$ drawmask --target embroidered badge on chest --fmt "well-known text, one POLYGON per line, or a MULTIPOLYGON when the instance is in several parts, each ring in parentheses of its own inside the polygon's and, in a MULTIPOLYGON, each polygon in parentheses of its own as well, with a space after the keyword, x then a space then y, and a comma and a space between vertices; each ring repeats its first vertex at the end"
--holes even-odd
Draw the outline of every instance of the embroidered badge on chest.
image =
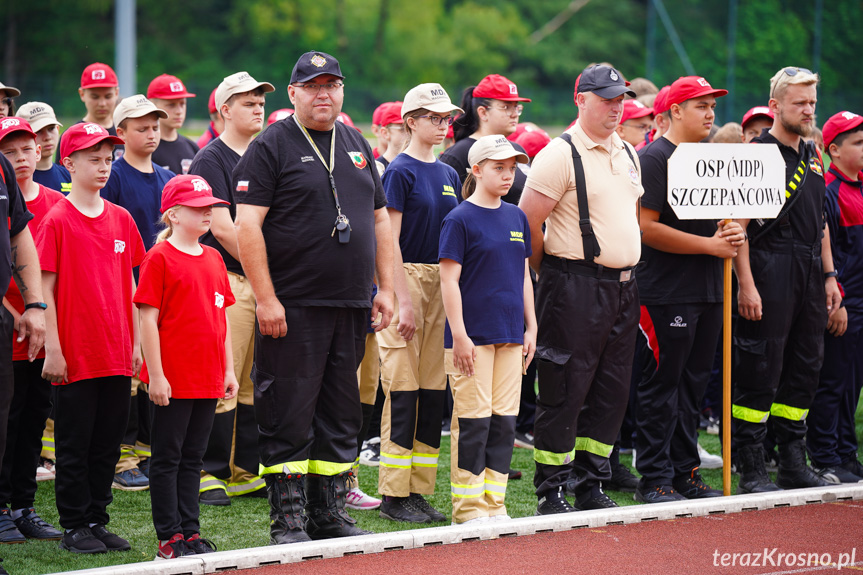
POLYGON ((361 152, 353 151, 347 152, 353 163, 358 169, 363 169, 366 167, 367 163, 365 156, 361 152))

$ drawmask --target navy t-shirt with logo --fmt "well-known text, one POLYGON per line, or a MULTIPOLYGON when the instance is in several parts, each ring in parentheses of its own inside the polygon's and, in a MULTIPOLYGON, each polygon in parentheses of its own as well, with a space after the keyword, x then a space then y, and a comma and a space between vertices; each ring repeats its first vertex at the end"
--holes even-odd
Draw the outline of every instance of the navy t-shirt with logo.
POLYGON ((382 179, 389 208, 402 212, 402 218, 399 245, 404 263, 438 264, 438 254, 441 224, 446 215, 458 205, 457 195, 460 191, 460 182, 454 169, 438 160, 431 163, 420 161, 402 152, 388 165, 382 179))
POLYGON ((35 182, 53 190, 59 191, 67 196, 71 190, 71 177, 68 171, 64 166, 57 164, 51 164, 51 168, 47 170, 35 170, 33 177, 35 182))
MULTIPOLYGON (((262 227, 271 278, 277 296, 284 305, 370 308, 376 244, 374 211, 386 206, 386 200, 369 144, 358 131, 340 122, 335 122, 334 176, 342 212, 349 220, 351 228, 349 243, 342 244, 332 234, 337 215, 335 202, 327 171, 295 120, 290 118, 273 124, 254 140, 234 169, 232 186, 236 203, 268 207, 262 227)), ((331 132, 308 131, 324 158, 329 164, 331 132)))
MULTIPOLYGON (((466 200, 449 213, 443 221, 440 238, 439 257, 456 261, 462 265, 459 283, 462 299, 462 313, 468 336, 475 345, 489 345, 503 343, 523 344, 524 324, 524 295, 525 261, 532 253, 529 227, 527 218, 520 208, 504 202, 496 209, 480 207, 466 200)), ((454 345, 448 321, 446 321, 444 347, 450 349, 454 345)))

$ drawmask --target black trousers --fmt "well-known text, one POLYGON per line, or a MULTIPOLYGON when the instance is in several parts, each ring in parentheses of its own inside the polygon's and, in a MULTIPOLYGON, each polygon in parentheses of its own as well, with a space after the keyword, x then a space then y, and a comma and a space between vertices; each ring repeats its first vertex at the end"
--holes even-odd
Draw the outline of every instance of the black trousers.
POLYGON ((637 470, 642 476, 642 486, 649 487, 671 485, 674 477, 688 474, 701 464, 697 449, 698 429, 701 401, 709 381, 715 352, 722 325, 722 303, 647 305, 655 331, 659 352, 657 368, 650 379, 642 380, 636 391, 637 470))
POLYGON ((287 336, 276 339, 256 331, 255 360, 252 376, 255 387, 254 406, 259 429, 259 445, 263 474, 283 472, 284 465, 291 463, 291 471, 300 472, 307 466, 308 472, 324 475, 334 475, 350 469, 357 456, 357 436, 363 421, 356 372, 364 354, 369 312, 366 308, 286 307, 287 336))
POLYGON ((737 448, 762 442, 765 436, 767 418, 771 419, 777 443, 783 444, 804 438, 806 431, 806 416, 818 386, 824 348, 824 332, 827 321, 826 298, 819 243, 813 246, 802 245, 789 239, 771 238, 750 248, 750 263, 756 286, 761 297, 763 314, 761 321, 738 320, 735 333, 736 386, 733 393, 733 416, 736 420, 737 448))
POLYGON ((42 447, 41 440, 46 420, 51 411, 52 385, 41 377, 44 359, 38 359, 33 362, 22 360, 13 362, 14 378, 14 392, 8 418, 6 445, 2 468, 0 468, 0 506, 9 506, 13 509, 20 509, 32 507, 37 489, 36 470, 39 464, 42 447))
POLYGON ((12 344, 14 319, 10 312, 4 307, 0 305, 0 468, 3 464, 7 435, 7 425, 10 408, 14 393, 14 379, 12 355, 12 344))
POLYGON ((152 455, 150 465, 150 492, 153 521, 157 537, 162 540, 170 539, 175 533, 181 533, 187 538, 200 531, 198 498, 202 463, 214 417, 217 399, 171 399, 168 406, 153 406, 150 431, 152 455))
POLYGON ((55 482, 56 502, 62 528, 75 529, 93 523, 106 525, 110 519, 106 509, 113 499, 111 489, 115 468, 120 456, 120 447, 129 414, 131 378, 124 376, 112 376, 79 381, 66 385, 55 386, 54 404, 55 408, 55 437, 57 472, 55 482))
POLYGON ((535 451, 536 468, 534 483, 538 497, 563 485, 571 473, 575 475, 577 491, 581 491, 611 477, 609 458, 627 406, 636 332, 640 313, 637 284, 634 279, 626 282, 583 276, 557 269, 544 260, 537 288, 538 341, 536 354, 539 385, 535 423, 535 451))

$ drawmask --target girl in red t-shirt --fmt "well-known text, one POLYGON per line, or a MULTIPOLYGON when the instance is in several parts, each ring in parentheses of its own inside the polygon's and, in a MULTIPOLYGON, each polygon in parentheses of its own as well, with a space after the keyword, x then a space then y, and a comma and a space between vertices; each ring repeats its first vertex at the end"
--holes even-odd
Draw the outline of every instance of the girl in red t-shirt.
POLYGON ((183 175, 172 178, 163 189, 161 210, 166 228, 158 236, 156 245, 148 252, 141 266, 140 281, 134 299, 140 310, 143 351, 146 362, 140 378, 149 385, 149 397, 154 403, 151 433, 150 495, 154 525, 159 541, 158 557, 169 558, 215 551, 215 545, 200 537, 198 495, 200 473, 218 398, 232 399, 239 388, 234 372, 230 338, 225 311, 234 301, 223 260, 216 250, 198 243, 198 238, 209 230, 213 205, 228 203, 213 197, 210 186, 201 176, 183 175))

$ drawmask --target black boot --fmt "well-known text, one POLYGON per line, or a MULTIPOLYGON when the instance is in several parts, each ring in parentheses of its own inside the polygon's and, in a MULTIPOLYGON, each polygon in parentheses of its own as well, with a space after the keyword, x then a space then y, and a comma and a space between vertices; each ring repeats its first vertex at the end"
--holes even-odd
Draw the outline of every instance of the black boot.
POLYGON ((360 529, 355 526, 356 520, 349 516, 345 509, 345 500, 348 489, 348 482, 352 474, 351 470, 335 476, 326 476, 314 474, 306 474, 306 491, 308 499, 306 511, 308 518, 308 534, 313 540, 370 534, 371 532, 360 529))
POLYGON ((779 469, 777 475, 777 484, 784 489, 831 486, 831 484, 816 474, 807 464, 805 446, 803 440, 795 440, 779 445, 779 469))
POLYGON ((769 492, 781 490, 781 488, 771 482, 765 468, 764 451, 762 444, 755 444, 740 447, 737 454, 740 477, 738 488, 738 494, 749 493, 756 493, 769 492))
POLYGON ((307 519, 304 512, 306 500, 304 490, 304 480, 302 474, 287 474, 280 473, 263 475, 267 486, 267 492, 270 509, 270 544, 275 545, 310 541, 311 539, 306 532, 307 519))

